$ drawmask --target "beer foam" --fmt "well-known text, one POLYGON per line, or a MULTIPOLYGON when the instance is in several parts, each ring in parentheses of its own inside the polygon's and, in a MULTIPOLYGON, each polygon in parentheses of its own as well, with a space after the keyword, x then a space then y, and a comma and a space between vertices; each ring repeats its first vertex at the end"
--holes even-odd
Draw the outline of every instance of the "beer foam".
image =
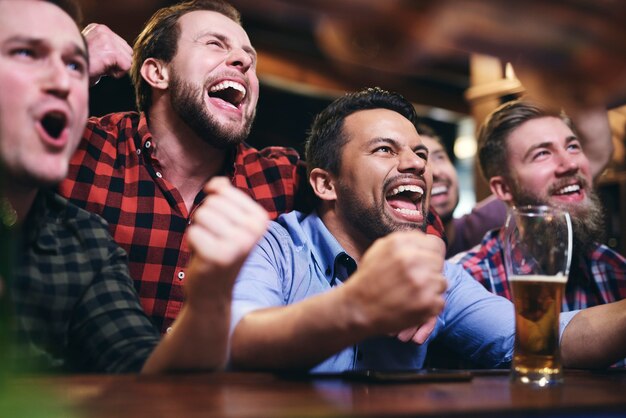
POLYGON ((511 282, 514 281, 537 282, 563 283, 567 283, 567 276, 560 274, 555 275, 511 275, 508 280, 511 282))

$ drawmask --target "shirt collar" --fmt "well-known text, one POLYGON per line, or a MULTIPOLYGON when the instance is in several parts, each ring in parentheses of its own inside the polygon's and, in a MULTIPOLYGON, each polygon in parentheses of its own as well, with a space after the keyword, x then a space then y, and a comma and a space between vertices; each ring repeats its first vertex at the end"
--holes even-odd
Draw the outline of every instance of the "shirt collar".
POLYGON ((137 136, 140 140, 140 144, 138 145, 138 149, 145 149, 145 145, 147 141, 152 141, 152 135, 149 130, 147 121, 145 113, 141 111, 139 122, 137 128, 137 136))
POLYGON ((355 260, 350 256, 346 252, 327 228, 315 211, 303 219, 301 226, 304 232, 308 237, 310 241, 314 260, 324 272, 326 278, 332 286, 336 281, 345 282, 352 273, 356 270, 357 264, 355 260))

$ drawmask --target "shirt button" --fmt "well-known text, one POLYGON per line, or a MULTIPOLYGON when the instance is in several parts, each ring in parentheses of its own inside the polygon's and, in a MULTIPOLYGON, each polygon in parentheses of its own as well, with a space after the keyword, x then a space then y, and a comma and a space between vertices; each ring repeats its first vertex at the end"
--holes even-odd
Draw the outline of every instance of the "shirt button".
POLYGON ((160 172, 156 172, 156 176, 159 178, 162 178, 162 174, 160 172))
POLYGON ((151 141, 146 141, 145 146, 146 148, 150 148, 151 144, 151 141))
POLYGON ((171 326, 166 329, 166 333, 169 334, 172 332, 173 328, 171 326))
POLYGON ((178 274, 178 278, 179 280, 183 280, 185 276, 185 273, 182 271, 181 270, 178 274))

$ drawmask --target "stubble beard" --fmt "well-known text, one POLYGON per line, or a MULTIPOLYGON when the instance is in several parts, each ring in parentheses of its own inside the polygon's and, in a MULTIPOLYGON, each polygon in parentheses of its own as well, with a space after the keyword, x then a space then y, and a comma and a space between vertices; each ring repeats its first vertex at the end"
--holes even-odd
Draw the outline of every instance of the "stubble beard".
POLYGON ((186 82, 180 79, 174 74, 172 74, 170 86, 170 94, 172 107, 177 114, 193 131, 202 140, 216 148, 223 149, 237 145, 245 141, 249 135, 254 117, 254 113, 249 117, 239 129, 233 129, 222 125, 217 119, 207 112, 206 106, 204 102, 205 89, 192 83, 186 82))
POLYGON ((425 222, 428 216, 427 210, 422 207, 424 222, 420 223, 400 222, 390 216, 384 209, 384 197, 380 207, 370 206, 357 197, 351 188, 339 181, 337 184, 337 194, 342 197, 341 201, 337 200, 338 209, 345 214, 351 229, 359 233, 368 240, 372 242, 393 232, 407 230, 419 230, 424 232, 426 228, 425 222))

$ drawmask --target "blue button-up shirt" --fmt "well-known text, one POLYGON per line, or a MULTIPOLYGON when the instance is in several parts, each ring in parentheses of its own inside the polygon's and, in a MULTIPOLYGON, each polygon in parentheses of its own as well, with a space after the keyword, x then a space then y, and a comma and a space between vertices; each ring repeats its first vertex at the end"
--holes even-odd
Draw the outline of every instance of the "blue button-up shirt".
MULTIPOLYGON (((514 332, 514 309, 510 301, 489 293, 459 266, 445 262, 444 274, 448 281, 448 288, 445 295, 445 308, 438 317, 436 327, 427 341, 422 346, 411 342, 405 343, 394 337, 383 336, 366 340, 340 351, 313 368, 311 372, 336 372, 367 369, 388 370, 418 369, 422 367, 429 342, 435 338, 442 338, 448 346, 453 347, 470 360, 486 367, 504 367, 510 364, 513 352, 514 332)), ((231 332, 245 315, 255 310, 292 304, 342 285, 356 265, 315 213, 308 216, 297 211, 280 216, 261 240, 244 265, 235 285, 232 312, 231 332)), ((570 316, 561 317, 561 330, 569 322, 570 316)))

